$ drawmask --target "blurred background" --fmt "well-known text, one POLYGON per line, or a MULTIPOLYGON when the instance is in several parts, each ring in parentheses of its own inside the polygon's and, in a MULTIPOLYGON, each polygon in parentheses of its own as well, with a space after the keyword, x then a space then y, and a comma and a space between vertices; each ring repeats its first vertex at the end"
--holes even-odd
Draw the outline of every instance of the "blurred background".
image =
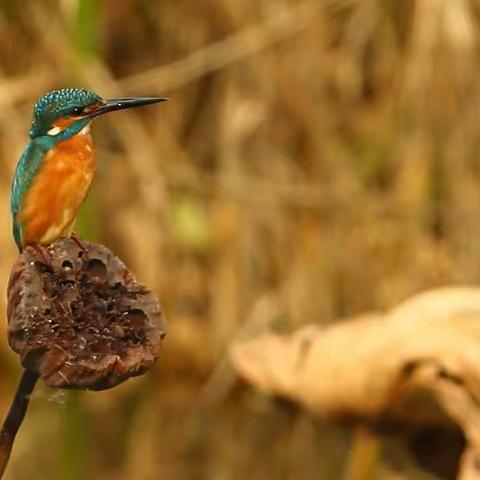
MULTIPOLYGON (((112 390, 98 393, 53 391, 40 384, 14 449, 7 479, 190 480, 339 479, 352 446, 349 433, 237 384, 225 353, 231 340, 268 327, 288 331, 308 323, 326 324, 346 315, 392 306, 413 293, 441 284, 476 284, 480 278, 480 55, 480 4, 475 0, 183 0, 174 2, 139 0, 61 0, 29 1, 0 0, 0 196, 0 281, 5 287, 16 252, 10 232, 9 193, 12 171, 27 139, 33 102, 49 89, 78 86, 92 88, 104 97, 135 95, 168 95, 171 101, 156 107, 106 116, 93 126, 99 170, 77 232, 114 250, 160 297, 170 328, 162 355, 152 372, 112 390)), ((6 412, 19 376, 18 360, 7 347, 4 319, 0 352, 0 409, 6 412)), ((5 294, 0 307, 5 313, 5 294)))

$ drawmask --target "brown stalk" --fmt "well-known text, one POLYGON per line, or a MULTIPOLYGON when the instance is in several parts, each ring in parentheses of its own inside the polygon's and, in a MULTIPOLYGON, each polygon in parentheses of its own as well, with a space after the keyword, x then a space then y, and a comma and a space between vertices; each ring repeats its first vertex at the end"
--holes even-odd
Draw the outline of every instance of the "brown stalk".
POLYGON ((34 388, 39 377, 37 373, 26 370, 24 370, 21 378, 14 398, 0 432, 0 479, 2 478, 9 460, 15 438, 25 416, 30 400, 30 396, 34 388))

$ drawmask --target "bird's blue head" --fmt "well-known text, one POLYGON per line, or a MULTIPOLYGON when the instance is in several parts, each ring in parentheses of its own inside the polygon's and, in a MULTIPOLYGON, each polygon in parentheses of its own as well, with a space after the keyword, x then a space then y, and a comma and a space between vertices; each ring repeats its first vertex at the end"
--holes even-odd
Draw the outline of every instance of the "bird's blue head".
POLYGON ((48 135, 60 139, 66 138, 79 132, 92 120, 103 113, 155 103, 166 100, 166 97, 139 97, 105 100, 94 92, 83 88, 67 88, 49 92, 40 98, 34 106, 31 128, 29 134, 32 139, 48 135))
POLYGON ((29 135, 33 138, 44 135, 60 133, 64 126, 69 126, 77 120, 82 120, 82 114, 87 107, 100 104, 102 103, 102 99, 95 93, 86 89, 74 88, 68 88, 49 92, 40 98, 36 103, 34 107, 31 129, 29 135))

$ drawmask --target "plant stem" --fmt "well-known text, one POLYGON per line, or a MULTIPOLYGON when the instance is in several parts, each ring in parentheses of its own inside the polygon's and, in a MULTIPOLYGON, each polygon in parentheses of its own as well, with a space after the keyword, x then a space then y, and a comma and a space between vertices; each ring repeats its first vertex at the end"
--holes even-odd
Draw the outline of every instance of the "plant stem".
POLYGON ((2 478, 10 456, 16 434, 25 416, 30 400, 30 396, 39 377, 38 374, 25 370, 22 375, 13 401, 7 416, 0 431, 0 479, 2 478))
POLYGON ((381 440, 369 426, 360 424, 355 429, 353 433, 353 442, 350 451, 348 464, 344 476, 344 480, 373 480, 379 478, 378 470, 380 462, 381 440))

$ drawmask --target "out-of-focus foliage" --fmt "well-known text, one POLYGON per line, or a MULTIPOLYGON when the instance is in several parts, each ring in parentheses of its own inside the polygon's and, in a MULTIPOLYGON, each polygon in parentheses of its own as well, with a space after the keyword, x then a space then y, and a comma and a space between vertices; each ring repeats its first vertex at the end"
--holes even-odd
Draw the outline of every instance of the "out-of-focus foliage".
MULTIPOLYGON (((0 219, 2 223, 0 277, 4 285, 15 256, 8 211, 10 175, 25 143, 33 101, 50 88, 85 85, 105 96, 169 95, 171 102, 139 111, 111 114, 93 126, 98 156, 98 172, 91 202, 80 224, 82 232, 112 248, 160 295, 170 324, 163 357, 152 373, 109 392, 75 394, 39 389, 17 442, 9 471, 9 479, 244 479, 338 479, 343 469, 349 442, 345 434, 236 386, 224 354, 230 339, 267 325, 290 329, 312 322, 328 322, 342 315, 390 305, 423 288, 448 283, 474 283, 480 278, 479 60, 480 10, 475 0, 179 0, 175 2, 139 0, 74 0, 0 1, 0 219)), ((17 374, 17 362, 4 342, 0 354, 3 374, 0 381, 2 411, 6 410, 17 374)))

